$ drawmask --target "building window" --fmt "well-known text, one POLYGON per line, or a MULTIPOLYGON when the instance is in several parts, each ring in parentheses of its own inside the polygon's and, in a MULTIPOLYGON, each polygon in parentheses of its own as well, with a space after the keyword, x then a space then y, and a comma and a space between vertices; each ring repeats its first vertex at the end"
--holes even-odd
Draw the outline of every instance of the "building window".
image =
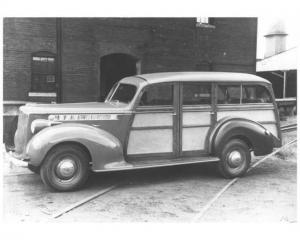
POLYGON ((53 54, 49 52, 37 52, 32 55, 32 72, 31 91, 34 92, 43 92, 47 93, 52 92, 56 92, 56 61, 55 54, 53 54))
POLYGON ((202 24, 209 24, 209 18, 207 17, 197 17, 197 23, 202 24))
POLYGON ((215 28, 213 18, 205 17, 197 17, 196 20, 196 27, 212 28, 215 28))

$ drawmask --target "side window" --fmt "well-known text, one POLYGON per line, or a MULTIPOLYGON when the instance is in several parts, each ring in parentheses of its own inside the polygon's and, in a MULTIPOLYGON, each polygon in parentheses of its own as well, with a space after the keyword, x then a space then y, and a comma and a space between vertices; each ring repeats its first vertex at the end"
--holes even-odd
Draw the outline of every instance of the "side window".
POLYGON ((194 105, 207 104, 211 104, 211 84, 188 83, 184 83, 183 86, 183 105, 194 105))
POLYGON ((131 102, 131 101, 135 95, 137 87, 133 85, 129 84, 120 83, 117 88, 112 97, 111 98, 112 101, 117 101, 125 103, 127 103, 131 102))
POLYGON ((169 105, 173 105, 173 84, 155 84, 147 87, 142 96, 139 103, 139 106, 154 106, 169 105))
POLYGON ((218 91, 217 93, 218 99, 217 103, 220 104, 238 104, 240 103, 241 93, 241 89, 240 85, 233 85, 229 86, 225 85, 218 85, 218 91))
POLYGON ((32 55, 32 74, 31 91, 36 92, 55 92, 56 90, 56 70, 55 55, 51 53, 47 52, 37 52, 32 55))
POLYGON ((243 86, 243 94, 242 103, 272 103, 272 100, 269 91, 263 86, 258 85, 256 86, 249 86, 245 85, 247 86, 243 86))

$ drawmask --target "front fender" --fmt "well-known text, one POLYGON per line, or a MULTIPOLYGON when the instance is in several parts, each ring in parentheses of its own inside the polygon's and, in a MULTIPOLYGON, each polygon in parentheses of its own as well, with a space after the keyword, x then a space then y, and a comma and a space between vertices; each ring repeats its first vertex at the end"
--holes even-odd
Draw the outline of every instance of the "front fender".
POLYGON ((210 137, 209 146, 210 153, 215 155, 219 154, 221 150, 228 141, 233 138, 238 138, 246 141, 246 143, 250 145, 253 150, 255 155, 264 155, 272 152, 274 145, 274 139, 275 137, 260 124, 254 121, 246 119, 240 118, 227 118, 220 121, 216 126, 212 132, 210 137))
POLYGON ((90 154, 92 163, 92 170, 99 170, 104 169, 106 164, 117 162, 124 162, 123 147, 119 140, 110 133, 98 128, 84 124, 70 123, 64 123, 62 124, 45 128, 32 137, 32 138, 27 145, 26 150, 26 154, 30 160, 30 164, 34 166, 40 166, 48 151, 54 146, 61 143, 70 142, 75 142, 81 144, 86 147, 90 154))

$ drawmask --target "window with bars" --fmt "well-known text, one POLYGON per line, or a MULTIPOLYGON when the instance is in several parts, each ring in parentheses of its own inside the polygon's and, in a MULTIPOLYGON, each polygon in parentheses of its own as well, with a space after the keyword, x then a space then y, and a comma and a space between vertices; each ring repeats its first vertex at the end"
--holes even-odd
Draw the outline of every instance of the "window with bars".
POLYGON ((209 24, 209 18, 207 17, 197 17, 197 23, 202 24, 209 24))
POLYGON ((32 55, 32 72, 31 91, 34 92, 56 92, 56 61, 55 54, 48 52, 38 52, 33 54, 32 55))
POLYGON ((197 17, 196 20, 196 27, 212 28, 215 28, 214 24, 214 20, 213 18, 205 17, 197 17))

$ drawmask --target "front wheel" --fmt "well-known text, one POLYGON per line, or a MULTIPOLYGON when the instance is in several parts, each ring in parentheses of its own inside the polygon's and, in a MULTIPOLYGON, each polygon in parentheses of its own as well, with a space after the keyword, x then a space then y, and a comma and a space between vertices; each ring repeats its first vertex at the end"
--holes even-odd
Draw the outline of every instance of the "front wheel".
POLYGON ((41 167, 40 172, 42 180, 46 186, 52 189, 59 191, 71 191, 80 188, 86 181, 88 177, 89 173, 89 155, 79 146, 72 144, 65 144, 54 148, 48 153, 41 167))
POLYGON ((234 139, 225 144, 225 145, 221 151, 219 156, 221 160, 218 163, 218 169, 221 174, 226 178, 232 178, 239 177, 245 174, 249 167, 250 166, 251 156, 248 145, 243 141, 238 139, 234 139))

